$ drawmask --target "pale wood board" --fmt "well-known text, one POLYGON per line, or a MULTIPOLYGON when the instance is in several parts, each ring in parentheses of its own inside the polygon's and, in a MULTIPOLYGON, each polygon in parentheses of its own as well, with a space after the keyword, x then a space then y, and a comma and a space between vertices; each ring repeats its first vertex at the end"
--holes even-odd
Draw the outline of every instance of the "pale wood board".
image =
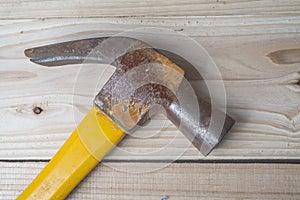
MULTIPOLYGON (((275 159, 299 161, 300 157, 300 58, 300 2, 296 0, 284 1, 265 0, 259 1, 236 0, 214 1, 201 0, 147 1, 121 0, 112 1, 80 0, 74 1, 0 0, 0 159, 10 162, 0 162, 0 199, 14 199, 24 189, 47 163, 33 160, 49 160, 67 138, 91 106, 94 94, 105 82, 113 71, 112 67, 85 66, 86 71, 80 75, 84 77, 78 86, 76 76, 81 66, 69 66, 49 69, 32 64, 24 55, 24 49, 35 46, 83 38, 110 35, 136 28, 153 27, 167 28, 191 37, 203 45, 216 63, 223 77, 227 95, 228 113, 238 122, 223 141, 208 157, 203 157, 163 116, 157 116, 145 127, 137 132, 135 136, 128 136, 119 144, 119 148, 106 157, 104 164, 98 165, 67 199, 161 199, 167 195, 170 199, 300 199, 300 165, 292 164, 175 163, 169 164, 172 160, 209 160, 238 161, 275 159), (36 105, 44 109, 40 115, 34 114, 32 110, 36 105), (104 72, 97 84, 90 80, 98 79, 95 71, 104 72), (150 169, 154 172, 132 174, 125 171, 143 172, 150 169), (158 134, 160 125, 165 123, 166 127, 158 134), (24 159, 30 162, 17 162, 24 159), (113 160, 122 162, 108 162, 113 160), (167 146, 170 141, 174 142, 167 146)), ((163 31, 156 35, 157 43, 162 40, 163 31)), ((219 81, 209 80, 213 85, 219 81)))
MULTIPOLYGON (((202 199, 299 199, 300 195, 300 165, 286 164, 216 164, 208 163, 204 164, 198 163, 177 163, 171 164, 164 168, 150 172, 142 173, 128 173, 128 171, 136 170, 139 171, 147 167, 156 167, 157 163, 110 163, 110 166, 98 165, 74 191, 67 199, 161 199, 166 196, 171 200, 202 199), (112 168, 125 170, 119 171, 112 168)), ((45 165, 46 163, 31 162, 25 163, 10 163, 0 162, 0 199, 14 199, 23 190, 45 165)))
POLYGON ((172 29, 191 37, 202 44, 217 64, 223 77, 227 94, 228 112, 237 122, 233 128, 218 148, 205 158, 193 147, 187 147, 188 142, 170 123, 160 116, 138 132, 137 136, 155 135, 147 138, 128 137, 120 143, 121 151, 115 151, 106 159, 148 159, 153 160, 176 159, 183 153, 180 159, 299 159, 300 155, 299 125, 300 115, 300 87, 297 83, 300 79, 300 69, 298 60, 292 64, 281 64, 287 62, 284 55, 277 55, 277 60, 272 61, 267 55, 278 50, 286 49, 287 56, 294 56, 289 54, 289 49, 300 49, 300 36, 299 31, 300 17, 292 16, 247 16, 203 17, 193 17, 189 19, 182 17, 146 17, 142 20, 138 18, 105 18, 91 19, 1 20, 2 27, 0 35, 0 80, 1 84, 0 111, 0 159, 7 160, 50 159, 74 129, 80 120, 92 105, 93 97, 97 91, 94 80, 98 78, 95 69, 106 70, 97 84, 100 88, 113 72, 113 68, 85 66, 86 72, 79 76, 85 78, 73 89, 80 66, 68 66, 57 68, 46 68, 31 63, 23 54, 24 49, 46 44, 90 37, 109 35, 136 28, 152 26, 172 29), (32 109, 36 106, 40 106, 44 111, 39 115, 33 114, 32 109), (159 126, 164 122, 168 127, 159 133, 159 126), (170 141, 174 141, 168 148, 164 148, 170 141), (280 64, 276 63, 280 59, 280 64))
POLYGON ((81 0, 71 1, 65 0, 61 1, 55 0, 40 1, 36 0, 1 0, 0 13, 0 18, 5 19, 36 18, 65 17, 85 17, 128 16, 191 16, 208 15, 221 16, 225 15, 262 14, 293 14, 291 15, 299 14, 300 3, 296 0, 291 0, 287 1, 283 0, 263 0, 259 1, 247 0, 216 0, 212 1, 202 0, 191 0, 187 1, 181 0, 164 1, 156 0, 148 1, 126 0, 117 0, 113 1, 107 0, 103 0, 99 1, 95 0, 81 0))

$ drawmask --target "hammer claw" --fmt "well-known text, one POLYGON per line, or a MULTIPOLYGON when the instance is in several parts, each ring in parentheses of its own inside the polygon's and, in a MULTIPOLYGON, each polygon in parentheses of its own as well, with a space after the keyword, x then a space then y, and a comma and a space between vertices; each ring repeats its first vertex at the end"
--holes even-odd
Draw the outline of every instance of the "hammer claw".
POLYGON ((34 63, 49 67, 66 65, 73 64, 80 64, 84 62, 101 63, 102 61, 101 57, 96 57, 88 56, 91 52, 94 49, 106 39, 106 36, 101 38, 95 38, 78 40, 54 44, 38 47, 27 49, 24 52, 27 57, 31 58, 30 60, 34 63))
POLYGON ((123 37, 100 37, 98 38, 91 38, 53 44, 27 49, 24 52, 27 57, 31 58, 31 61, 37 64, 50 67, 67 65, 71 64, 92 63, 112 64, 113 61, 127 52, 136 49, 150 47, 141 41, 135 39, 123 37))

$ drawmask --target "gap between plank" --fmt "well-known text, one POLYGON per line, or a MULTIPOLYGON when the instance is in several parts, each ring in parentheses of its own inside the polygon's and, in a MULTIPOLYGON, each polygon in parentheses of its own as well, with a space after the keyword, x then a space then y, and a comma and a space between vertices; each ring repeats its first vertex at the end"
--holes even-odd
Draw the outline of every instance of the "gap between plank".
MULTIPOLYGON (((221 163, 235 164, 233 163, 242 164, 254 163, 269 164, 300 164, 300 159, 239 159, 241 160, 234 159, 220 160, 222 159, 216 160, 188 160, 190 159, 178 160, 174 161, 170 160, 123 160, 113 159, 105 160, 104 158, 103 162, 120 163, 169 163, 218 163, 223 164, 221 163)), ((48 162, 51 160, 45 159, 19 159, 17 160, 0 160, 0 162, 14 163, 15 162, 26 162, 30 163, 31 162, 48 162)))

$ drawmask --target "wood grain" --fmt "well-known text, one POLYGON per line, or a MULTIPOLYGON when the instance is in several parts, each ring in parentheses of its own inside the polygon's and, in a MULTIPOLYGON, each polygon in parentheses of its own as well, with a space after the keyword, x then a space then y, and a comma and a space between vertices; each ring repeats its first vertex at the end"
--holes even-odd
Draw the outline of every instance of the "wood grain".
MULTIPOLYGON (((80 81, 76 80, 76 76, 81 66, 68 66, 56 68, 45 68, 29 62, 23 54, 24 49, 36 46, 82 38, 109 35, 122 31, 136 28, 152 26, 167 28, 178 31, 191 37, 202 44, 217 64, 222 75, 227 93, 228 112, 237 122, 231 132, 227 135, 222 143, 206 158, 202 157, 194 147, 189 147, 188 141, 167 121, 162 116, 158 116, 149 124, 137 132, 135 136, 129 136, 120 144, 120 148, 112 152, 106 159, 147 159, 151 160, 180 159, 299 159, 300 155, 299 124, 300 117, 299 86, 300 74, 299 64, 279 64, 271 60, 267 55, 282 49, 298 49, 300 44, 300 36, 299 31, 300 17, 292 16, 238 16, 213 17, 156 17, 132 18, 46 19, 0 20, 0 24, 5 28, 0 33, 0 120, 0 160, 7 160, 50 159, 77 125, 80 120, 92 105, 92 100, 97 91, 106 81, 114 69, 110 67, 104 67, 85 65, 80 81), (38 115, 31 110, 37 106, 41 107, 44 111, 38 115), (160 124, 165 124, 165 128, 160 131, 160 124), (99 80, 100 73, 104 73, 99 80)), ((219 80, 208 80, 213 84, 219 80)), ((161 37, 157 36, 158 42, 161 37)), ((199 86, 204 84, 199 82, 199 86)))
POLYGON ((52 0, 41 1, 35 0, 1 0, 0 13, 0 19, 40 18, 93 17, 98 17, 117 16, 121 17, 132 16, 207 16, 212 15, 216 16, 237 15, 272 15, 277 14, 281 15, 285 14, 290 15, 294 15, 299 14, 300 3, 296 0, 291 0, 287 1, 281 0, 277 1, 269 0, 256 1, 250 0, 217 0, 213 1, 201 0, 190 0, 187 2, 183 0, 164 1, 164 2, 157 0, 147 1, 125 0, 118 0, 114 1, 104 0, 99 1, 95 0, 78 0, 74 1, 62 0, 64 1, 52 0))
POLYGON ((300 49, 283 49, 285 50, 274 51, 276 52, 271 52, 271 53, 267 55, 274 63, 281 64, 289 64, 300 63, 300 49))
MULTIPOLYGON (((300 195, 299 189, 300 185, 300 165, 286 164, 203 164, 192 163, 171 164, 164 168, 152 172, 142 173, 128 173, 127 171, 137 170, 141 171, 145 168, 151 167, 155 168, 156 163, 110 163, 111 167, 99 165, 87 177, 72 193, 68 199, 161 199, 166 196, 170 199, 178 199, 182 200, 193 199, 293 199, 299 199, 300 195), (121 169, 125 171, 117 171, 112 168, 121 169)), ((18 194, 24 189, 42 168, 47 163, 8 163, 2 162, 0 165, 0 199, 15 199, 18 194)))
MULTIPOLYGON (((237 122, 233 128, 220 145, 207 157, 203 157, 182 135, 173 125, 162 116, 155 116, 149 124, 139 130, 133 135, 128 135, 119 145, 74 191, 67 199, 126 199, 131 200, 168 198, 181 200, 200 199, 300 199, 300 165, 292 164, 234 164, 192 163, 219 160, 223 162, 255 160, 275 159, 300 161, 300 75, 299 58, 300 36, 300 2, 296 0, 263 0, 259 1, 247 0, 220 0, 212 1, 202 0, 144 1, 124 0, 108 1, 84 0, 68 1, 48 0, 44 1, 30 0, 0 0, 0 159, 9 162, 0 162, 0 199, 14 199, 32 180, 47 163, 33 160, 49 160, 76 127, 79 122, 92 106, 93 97, 113 72, 114 68, 101 65, 67 66, 56 68, 46 68, 30 63, 23 53, 26 48, 71 40, 93 37, 106 36, 138 28, 152 27, 157 28, 166 28, 188 36, 203 45, 217 65, 223 78, 227 95, 228 112, 237 122), (42 113, 34 112, 34 108, 42 108, 42 113), (170 163, 175 160, 191 163, 170 163), (153 172, 141 173, 127 173, 130 172, 144 172, 149 170, 153 172), (25 160, 33 162, 18 162, 18 160, 25 160)), ((167 35, 161 30, 154 38, 157 43, 162 42, 167 35)), ((211 78, 208 82, 213 85, 218 84, 220 80, 211 78)), ((204 82, 197 82, 200 88, 204 82)), ((148 36, 140 33, 142 38, 148 36)))

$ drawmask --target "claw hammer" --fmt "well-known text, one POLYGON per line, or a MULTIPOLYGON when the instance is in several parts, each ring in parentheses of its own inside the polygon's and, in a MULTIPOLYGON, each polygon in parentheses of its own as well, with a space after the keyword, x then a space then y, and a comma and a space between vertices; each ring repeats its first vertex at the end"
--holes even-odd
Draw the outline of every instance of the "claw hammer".
POLYGON ((182 79, 188 80, 201 75, 196 73, 192 66, 179 57, 169 52, 153 48, 144 42, 136 39, 125 37, 100 37, 66 42, 33 48, 25 50, 25 54, 34 63, 48 67, 72 64, 91 63, 101 63, 114 65, 116 70, 95 98, 93 107, 53 158, 32 182, 20 195, 17 199, 64 199, 72 190, 122 138, 126 132, 130 132, 138 125, 143 124, 150 118, 149 111, 156 105, 160 105, 165 111, 167 117, 192 143, 203 155, 207 155, 218 144, 233 125, 234 121, 230 116, 226 115, 224 124, 220 133, 207 129, 211 123, 217 123, 211 116, 211 105, 201 99, 201 95, 197 95, 200 116, 192 115, 190 109, 186 109, 180 102, 176 95, 180 91, 187 92, 182 79))

